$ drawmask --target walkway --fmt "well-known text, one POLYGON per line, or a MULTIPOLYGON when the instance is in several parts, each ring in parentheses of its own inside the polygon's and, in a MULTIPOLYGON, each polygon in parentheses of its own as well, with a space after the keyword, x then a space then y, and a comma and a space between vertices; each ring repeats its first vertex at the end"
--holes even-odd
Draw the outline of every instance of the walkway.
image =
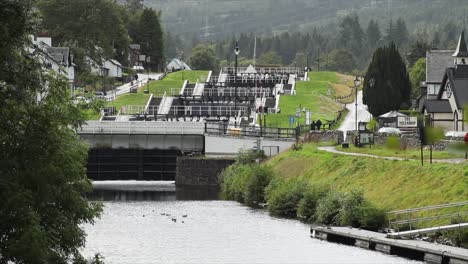
MULTIPOLYGON (((330 146, 328 147, 318 147, 319 150, 337 154, 352 156, 363 157, 375 158, 379 159, 392 160, 398 160, 402 161, 407 160, 414 161, 418 161, 420 160, 397 157, 390 157, 380 156, 368 154, 349 152, 345 152, 337 150, 335 146, 330 146)), ((466 162, 466 160, 464 159, 433 159, 433 163, 445 163, 460 164, 466 162)))
POLYGON ((150 73, 149 75, 147 74, 138 74, 138 81, 133 82, 133 86, 132 82, 128 83, 126 83, 116 88, 115 90, 109 91, 107 96, 106 97, 107 101, 112 101, 116 99, 119 96, 130 92, 130 88, 135 85, 137 85, 137 87, 140 87, 148 82, 148 75, 150 79, 158 80, 162 74, 160 73, 150 73))
MULTIPOLYGON (((346 105, 346 107, 349 111, 343 122, 339 128, 338 130, 343 131, 346 138, 346 132, 348 131, 352 131, 356 130, 356 109, 354 101, 353 103, 349 104, 346 105)), ((363 104, 363 92, 359 90, 358 94, 357 117, 358 122, 362 121, 363 122, 368 122, 372 119, 372 115, 367 111, 367 106, 363 104)))

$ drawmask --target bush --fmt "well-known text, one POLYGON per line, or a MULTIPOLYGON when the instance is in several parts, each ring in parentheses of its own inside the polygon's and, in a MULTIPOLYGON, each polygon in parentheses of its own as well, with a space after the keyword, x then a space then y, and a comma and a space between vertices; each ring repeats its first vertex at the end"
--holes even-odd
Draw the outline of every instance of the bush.
POLYGON ((343 198, 343 194, 335 191, 330 191, 327 195, 318 200, 318 205, 316 211, 315 217, 317 223, 328 225, 339 225, 339 213, 341 209, 341 202, 343 198))
POLYGON ((301 221, 308 222, 316 222, 316 212, 319 200, 325 196, 329 191, 328 187, 313 187, 304 193, 304 197, 300 201, 298 205, 297 216, 301 221))
POLYGON ((399 150, 400 148, 400 138, 397 136, 390 136, 389 138, 388 136, 386 143, 386 147, 389 149, 395 150, 399 150))
POLYGON ((271 214, 275 216, 290 218, 296 218, 297 214, 298 205, 301 200, 304 196, 304 194, 307 188, 307 183, 295 179, 293 180, 276 180, 271 182, 267 189, 266 193, 267 195, 268 209, 271 214))
POLYGON ((250 164, 255 162, 257 158, 258 159, 263 160, 265 157, 265 155, 263 151, 259 151, 251 149, 247 150, 240 150, 236 157, 236 163, 241 164, 250 164))
POLYGON ((265 191, 266 187, 270 184, 270 182, 273 177, 273 171, 271 167, 267 166, 256 165, 252 165, 251 170, 251 175, 248 177, 246 185, 245 184, 244 199, 245 203, 250 206, 256 206, 260 204, 266 202, 265 195, 265 191))
POLYGON ((352 190, 352 191, 343 195, 341 201, 341 209, 338 215, 339 224, 343 226, 348 226, 359 227, 359 221, 360 213, 358 209, 364 202, 364 196, 362 190, 352 190))
POLYGON ((386 215, 384 211, 380 209, 379 209, 372 204, 366 201, 359 207, 359 225, 358 227, 368 230, 377 231, 383 227, 385 225, 386 221, 386 215))
POLYGON ((250 165, 240 164, 234 164, 223 171, 220 175, 219 180, 222 192, 226 199, 233 200, 243 203, 244 201, 244 191, 248 180, 252 173, 252 168, 250 165))

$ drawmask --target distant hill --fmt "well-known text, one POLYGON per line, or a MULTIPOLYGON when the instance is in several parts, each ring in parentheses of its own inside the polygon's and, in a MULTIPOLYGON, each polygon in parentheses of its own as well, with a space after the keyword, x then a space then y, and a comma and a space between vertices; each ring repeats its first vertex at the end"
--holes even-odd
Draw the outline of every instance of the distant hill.
POLYGON ((231 36, 236 33, 255 32, 259 34, 268 34, 289 31, 309 31, 316 26, 332 32, 337 29, 336 24, 345 14, 354 13, 360 16, 362 26, 366 27, 368 22, 371 18, 378 19, 381 29, 385 29, 389 20, 401 17, 405 19, 411 33, 418 32, 431 32, 435 28, 442 27, 450 21, 461 27, 468 16, 468 0, 463 0, 145 0, 145 5, 161 10, 164 27, 174 35, 182 35, 186 39, 200 38, 208 40, 212 40, 231 36))

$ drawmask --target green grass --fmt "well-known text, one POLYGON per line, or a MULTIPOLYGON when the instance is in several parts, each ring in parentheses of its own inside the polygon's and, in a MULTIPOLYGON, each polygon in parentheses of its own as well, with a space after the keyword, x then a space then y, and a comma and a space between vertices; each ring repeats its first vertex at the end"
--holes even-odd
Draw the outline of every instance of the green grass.
POLYGON ((95 121, 100 119, 101 118, 101 114, 97 112, 96 112, 92 109, 87 109, 85 110, 81 110, 81 112, 83 115, 85 120, 95 121))
MULTIPOLYGON (((349 149, 345 149, 338 147, 337 149, 344 152, 350 152, 366 154, 374 155, 384 157, 397 157, 411 159, 420 159, 420 149, 395 150, 387 148, 386 146, 374 145, 370 148, 367 146, 360 148, 351 145, 349 149)), ((453 153, 446 151, 433 151, 433 159, 446 159, 463 158, 462 154, 453 153)), ((429 149, 423 149, 424 159, 429 159, 430 151, 429 149)))
MULTIPOLYGON (((337 113, 342 107, 329 96, 327 96, 328 87, 334 92, 333 84, 337 84, 341 82, 336 73, 332 72, 312 72, 310 75, 310 81, 302 81, 296 83, 296 96, 291 96, 287 95, 281 96, 279 106, 281 110, 281 113, 268 115, 267 120, 267 125, 272 126, 289 127, 289 116, 296 114, 296 108, 303 107, 312 111, 312 120, 316 120, 320 119, 324 124, 326 120, 332 120, 336 118, 337 113)), ((302 117, 298 120, 299 124, 305 124, 305 113, 302 113, 302 117)))
MULTIPOLYGON (((208 75, 208 71, 178 71, 180 72, 171 73, 166 76, 163 80, 150 82, 149 87, 150 93, 157 95, 161 95, 165 92, 170 96, 171 92, 171 88, 176 88, 179 92, 185 80, 187 80, 191 83, 196 83, 197 81, 201 82, 205 82, 208 75)), ((139 89, 142 91, 148 88, 147 86, 144 86, 139 89)))
POLYGON ((279 176, 287 178, 294 177, 301 177, 313 185, 320 185, 325 184, 340 191, 348 191, 354 189, 363 189, 366 198, 381 208, 388 210, 403 209, 468 200, 468 164, 450 164, 440 163, 422 166, 418 161, 401 161, 379 160, 373 158, 355 157, 330 153, 317 150, 317 144, 305 144, 302 150, 296 151, 287 151, 272 159, 268 162, 279 176))
POLYGON ((131 105, 142 105, 144 106, 148 102, 150 95, 139 91, 138 93, 132 93, 124 94, 120 96, 114 101, 109 103, 108 106, 115 106, 117 111, 119 111, 120 110, 122 106, 131 105))

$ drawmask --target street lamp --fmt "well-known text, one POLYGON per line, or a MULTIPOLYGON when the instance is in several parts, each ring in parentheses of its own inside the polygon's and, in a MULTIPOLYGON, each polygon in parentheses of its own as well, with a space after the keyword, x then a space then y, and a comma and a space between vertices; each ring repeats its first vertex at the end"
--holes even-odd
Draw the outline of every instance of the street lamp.
POLYGON ((360 86, 361 82, 361 81, 359 77, 360 76, 356 76, 354 81, 355 89, 355 124, 356 132, 358 129, 358 116, 357 111, 358 101, 358 87, 360 86))
POLYGON ((238 56, 240 52, 239 45, 238 46, 238 41, 236 41, 236 45, 234 50, 235 56, 235 72, 234 76, 235 94, 235 110, 237 113, 237 74, 238 60, 238 56))

